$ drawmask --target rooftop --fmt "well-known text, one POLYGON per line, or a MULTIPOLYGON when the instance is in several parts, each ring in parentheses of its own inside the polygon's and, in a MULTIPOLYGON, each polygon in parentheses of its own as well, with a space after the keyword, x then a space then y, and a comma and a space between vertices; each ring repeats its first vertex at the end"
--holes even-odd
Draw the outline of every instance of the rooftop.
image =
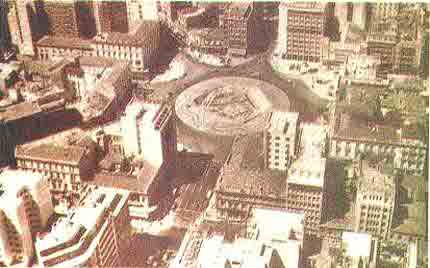
POLYGON ((135 31, 127 33, 114 32, 104 33, 100 34, 93 38, 94 43, 117 45, 133 46, 146 47, 150 47, 152 43, 152 38, 156 38, 160 33, 160 24, 158 21, 148 20, 147 21, 143 21, 135 31))
POLYGON ((237 138, 234 143, 231 150, 231 157, 224 167, 224 173, 217 186, 217 190, 225 192, 232 192, 241 193, 259 196, 270 196, 275 198, 279 198, 285 195, 286 183, 285 174, 279 172, 266 169, 263 169, 263 157, 262 150, 263 138, 261 134, 256 134, 237 138))
POLYGON ((5 122, 17 120, 24 118, 33 116, 34 115, 42 112, 42 110, 38 104, 34 102, 25 102, 13 105, 12 105, 0 110, 0 121, 4 120, 5 122))
POLYGON ((396 187, 394 178, 384 173, 384 171, 380 163, 373 164, 366 160, 361 160, 361 172, 359 176, 358 187, 357 185, 358 191, 373 191, 384 192, 390 195, 394 196, 396 187))
POLYGON ((372 242, 371 235, 365 233, 343 232, 342 237, 342 241, 346 247, 346 255, 352 257, 370 257, 372 245, 372 242))
POLYGON ((34 146, 31 145, 27 146, 21 146, 16 148, 16 159, 24 158, 22 159, 28 159, 58 163, 70 165, 78 165, 85 153, 85 148, 78 146, 60 146, 52 144, 41 144, 34 146))
POLYGON ((282 6, 286 7, 291 10, 296 10, 308 12, 316 12, 321 13, 319 12, 324 12, 327 5, 327 3, 319 2, 284 2, 286 3, 281 2, 280 7, 282 6))
POLYGON ((226 13, 227 17, 245 18, 249 16, 253 7, 252 8, 252 3, 242 2, 234 2, 229 5, 228 6, 226 13))
POLYGON ((318 187, 324 187, 325 181, 326 163, 326 159, 321 157, 317 158, 307 158, 303 157, 293 162, 288 172, 288 176, 287 183, 318 187))
POLYGON ((297 123, 299 115, 298 113, 291 112, 287 112, 275 111, 277 112, 272 112, 272 115, 270 121, 269 131, 274 132, 281 132, 285 135, 291 136, 295 135, 297 126, 297 123))
MULTIPOLYGON (((52 225, 51 230, 38 236, 36 243, 36 248, 41 251, 42 261, 46 263, 54 261, 54 265, 59 264, 57 258, 50 258, 50 255, 58 254, 60 250, 66 253, 76 251, 75 245, 80 243, 79 247, 86 247, 83 252, 94 250, 94 245, 98 243, 99 236, 100 232, 108 222, 106 218, 110 211, 114 217, 118 215, 121 209, 123 208, 128 197, 128 193, 117 189, 97 188, 92 191, 83 201, 79 206, 71 210, 67 216, 60 219, 52 225), (90 240, 87 246, 82 243, 90 238, 90 240), (70 246, 65 246, 66 242, 72 242, 70 246), (90 237, 92 233, 96 236, 90 237), (71 248, 67 251, 67 247, 71 248)), ((86 254, 76 256, 76 254, 69 254, 75 257, 67 257, 65 260, 61 258, 61 265, 72 267, 64 263, 74 261, 79 262, 84 261, 86 254)))
POLYGON ((91 45, 91 40, 82 39, 82 38, 63 37, 46 35, 36 43, 36 46, 41 47, 65 48, 73 49, 92 50, 91 45))

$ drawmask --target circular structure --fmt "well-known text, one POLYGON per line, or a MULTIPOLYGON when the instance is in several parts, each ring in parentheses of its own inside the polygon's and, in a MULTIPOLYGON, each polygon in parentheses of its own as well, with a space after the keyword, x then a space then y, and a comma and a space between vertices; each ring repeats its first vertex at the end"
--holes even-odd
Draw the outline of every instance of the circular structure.
POLYGON ((290 104, 286 94, 276 87, 268 83, 254 79, 239 77, 220 77, 207 80, 194 85, 187 89, 178 96, 175 107, 177 116, 186 124, 198 130, 218 135, 226 135, 231 136, 261 131, 266 127, 271 111, 276 110, 289 110, 290 104))

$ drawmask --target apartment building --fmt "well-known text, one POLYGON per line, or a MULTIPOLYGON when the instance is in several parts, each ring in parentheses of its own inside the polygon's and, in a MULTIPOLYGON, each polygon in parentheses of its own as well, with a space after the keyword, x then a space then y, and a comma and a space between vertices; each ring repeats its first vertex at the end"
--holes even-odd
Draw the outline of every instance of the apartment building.
POLYGON ((10 170, 0 171, 0 185, 2 186, 0 190, 0 263, 7 266, 15 265, 24 266, 28 266, 33 259, 34 255, 34 246, 33 241, 37 233, 45 228, 49 218, 53 212, 53 206, 47 178, 39 173, 34 173, 30 171, 10 170))
POLYGON ((53 224, 49 231, 40 233, 37 237, 35 247, 40 267, 112 267, 124 266, 124 261, 121 256, 129 246, 129 241, 131 234, 127 204, 129 193, 118 189, 111 189, 99 187, 90 192, 74 210, 69 212, 66 216, 61 218, 53 224))
POLYGON ((157 21, 143 21, 136 30, 128 33, 117 33, 119 32, 103 33, 98 35, 92 39, 92 47, 94 51, 94 56, 102 57, 106 57, 118 60, 126 60, 131 62, 131 68, 133 72, 141 73, 153 66, 157 57, 160 41, 160 23, 157 21))
POLYGON ((354 223, 354 230, 358 232, 366 232, 371 234, 376 237, 380 237, 386 239, 388 236, 392 225, 396 194, 396 184, 394 178, 383 173, 382 164, 363 160, 359 162, 358 173, 357 195, 356 196, 354 214, 355 212, 354 223))
POLYGON ((296 153, 296 138, 298 130, 298 113, 276 111, 271 114, 270 125, 264 133, 265 157, 265 166, 271 169, 285 171, 287 170, 296 153))
POLYGON ((376 3, 371 3, 371 6, 372 20, 376 21, 385 19, 389 18, 393 18, 397 15, 399 14, 400 8, 400 3, 388 2, 378 2, 376 3))
POLYGON ((327 3, 315 3, 311 2, 305 3, 281 3, 279 6, 279 18, 278 41, 278 46, 281 52, 286 55, 287 59, 315 62, 321 61, 321 45, 324 39, 324 34, 327 17, 327 3))

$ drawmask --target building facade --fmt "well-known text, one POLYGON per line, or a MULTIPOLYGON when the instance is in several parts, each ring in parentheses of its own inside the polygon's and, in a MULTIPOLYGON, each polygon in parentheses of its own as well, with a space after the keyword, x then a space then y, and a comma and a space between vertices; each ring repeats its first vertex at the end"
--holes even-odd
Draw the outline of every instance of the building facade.
POLYGON ((371 5, 372 19, 376 21, 379 20, 387 19, 388 18, 393 18, 397 16, 400 10, 400 3, 390 3, 384 2, 386 3, 379 2, 381 3, 372 3, 371 5))
POLYGON ((257 20, 253 3, 236 3, 229 5, 220 19, 220 23, 227 34, 228 52, 229 54, 245 56, 254 49, 258 38, 256 28, 257 30, 257 20))
POLYGON ((95 163, 95 148, 90 145, 82 144, 82 146, 73 145, 69 146, 63 146, 42 144, 40 145, 30 146, 22 148, 18 147, 16 150, 16 160, 18 169, 39 172, 48 178, 54 203, 58 212, 62 212, 78 201, 81 193, 84 188, 82 182, 89 177, 94 169, 95 163))
POLYGON ((278 41, 278 46, 281 52, 286 55, 287 59, 315 62, 319 62, 321 59, 321 45, 324 38, 324 34, 326 22, 327 5, 324 3, 281 3, 279 6, 279 18, 278 41))
POLYGON ((53 212, 53 207, 47 179, 41 174, 28 171, 7 170, 0 173, 0 182, 3 187, 0 191, 0 262, 8 266, 17 264, 23 266, 28 266, 34 255, 34 246, 33 241, 37 233, 45 228, 49 218, 53 212))
POLYGON ((298 113, 281 112, 273 112, 270 121, 270 127, 264 132, 265 158, 265 166, 271 169, 277 170, 286 171, 295 155, 296 151, 296 139, 298 128, 298 113))
POLYGON ((92 41, 92 47, 94 51, 94 56, 105 57, 120 60, 128 60, 131 64, 132 72, 141 73, 153 66, 157 57, 160 41, 160 23, 157 21, 146 21, 140 24, 136 31, 128 33, 105 33, 97 35, 92 41))
POLYGON ((72 37, 76 38, 80 36, 79 23, 77 4, 77 0, 66 0, 61 2, 53 0, 44 1, 44 10, 46 14, 48 22, 48 34, 61 37, 72 37))
POLYGON ((357 192, 354 211, 355 215, 354 224, 354 230, 358 232, 366 232, 376 237, 380 237, 384 239, 388 237, 392 224, 395 204, 396 188, 395 182, 393 178, 388 176, 382 172, 382 166, 377 163, 370 163, 366 161, 361 161, 358 170, 358 178, 357 192))
POLYGON ((123 1, 110 2, 106 2, 94 1, 94 12, 95 22, 97 33, 110 32, 118 32, 127 33, 128 29, 127 8, 127 3, 123 1))
POLYGON ((92 56, 93 52, 90 41, 79 38, 70 38, 58 36, 45 36, 36 43, 36 49, 37 57, 42 60, 53 60, 67 58, 71 59, 71 58, 83 56, 92 56))

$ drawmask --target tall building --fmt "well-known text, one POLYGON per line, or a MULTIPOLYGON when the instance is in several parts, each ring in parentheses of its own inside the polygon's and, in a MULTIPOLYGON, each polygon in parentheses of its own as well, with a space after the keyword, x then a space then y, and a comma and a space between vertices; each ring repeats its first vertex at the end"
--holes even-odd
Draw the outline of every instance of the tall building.
POLYGON ((33 36, 31 24, 30 11, 30 1, 26 0, 21 1, 8 1, 9 8, 8 17, 9 28, 11 35, 11 43, 17 47, 19 54, 25 55, 34 56, 35 53, 33 43, 33 36))
POLYGON ((65 37, 80 37, 79 25, 79 21, 77 5, 77 0, 54 1, 56 0, 45 0, 44 5, 44 11, 46 12, 48 23, 48 33, 51 35, 65 37))
POLYGON ((175 167, 176 157, 176 126, 171 109, 168 105, 144 104, 135 103, 127 107, 126 114, 121 120, 121 132, 123 136, 124 144, 124 150, 127 155, 143 156, 150 163, 158 166, 164 163, 171 168, 175 167))
MULTIPOLYGON (((95 6, 99 1, 91 0, 81 0, 77 1, 76 5, 77 19, 78 23, 79 35, 84 38, 90 38, 96 35, 97 31, 96 27, 95 6)), ((120 20, 120 17, 117 18, 120 20)))
POLYGON ((257 22, 256 13, 253 3, 238 3, 240 2, 230 4, 225 11, 224 15, 220 19, 220 23, 227 33, 228 53, 243 56, 245 56, 255 48, 259 37, 256 30, 258 26, 257 22))
POLYGON ((285 112, 277 111, 278 112, 273 112, 270 121, 270 125, 264 133, 265 159, 265 166, 271 169, 277 170, 286 171, 295 155, 296 149, 296 138, 298 127, 298 113, 285 112))
POLYGON ((97 29, 97 33, 110 32, 121 32, 125 33, 128 32, 129 25, 129 21, 127 17, 128 6, 126 6, 126 2, 120 1, 111 1, 107 2, 103 1, 94 1, 94 15, 97 29))
POLYGON ((0 211, 0 262, 8 266, 18 264, 21 266, 29 266, 34 256, 34 246, 33 242, 37 233, 43 230, 53 212, 53 207, 47 179, 41 174, 28 171, 7 170, 0 173, 0 211))
POLYGON ((129 192, 121 190, 99 187, 88 194, 86 198, 82 200, 82 203, 64 217, 59 218, 46 232, 40 232, 36 240, 35 246, 37 257, 40 267, 121 267, 125 266, 124 260, 120 257, 128 249, 131 232, 127 203, 129 196, 129 192))
POLYGON ((326 169, 326 158, 324 158, 324 152, 326 136, 326 131, 325 127, 315 124, 304 124, 301 131, 300 157, 291 164, 288 172, 286 192, 287 190, 287 209, 298 211, 303 211, 305 215, 305 231, 308 236, 318 236, 321 221, 323 217, 323 209, 325 208, 326 196, 326 183, 329 173, 326 169))
MULTIPOLYGON (((126 0, 127 16, 129 25, 131 29, 136 27, 140 25, 144 20, 158 20, 158 9, 160 4, 159 1, 153 0, 154 1, 136 0, 126 0)), ((165 3, 166 5, 169 3, 165 3)))
POLYGON ((354 213, 355 213, 354 226, 354 230, 358 232, 366 232, 371 234, 376 237, 386 239, 388 236, 392 225, 396 194, 396 184, 394 178, 384 173, 382 163, 361 160, 357 169, 358 179, 354 213))
POLYGON ((321 44, 323 44, 325 27, 326 23, 327 3, 315 3, 311 2, 303 3, 298 2, 296 3, 280 3, 279 8, 278 47, 282 53, 286 53, 286 57, 289 59, 315 62, 319 62, 321 59, 321 44))
POLYGON ((365 30, 367 25, 368 12, 368 8, 367 3, 357 3, 347 2, 343 3, 339 2, 335 4, 335 15, 338 20, 339 26, 343 28, 345 26, 349 23, 353 24, 357 26, 362 30, 365 30))

